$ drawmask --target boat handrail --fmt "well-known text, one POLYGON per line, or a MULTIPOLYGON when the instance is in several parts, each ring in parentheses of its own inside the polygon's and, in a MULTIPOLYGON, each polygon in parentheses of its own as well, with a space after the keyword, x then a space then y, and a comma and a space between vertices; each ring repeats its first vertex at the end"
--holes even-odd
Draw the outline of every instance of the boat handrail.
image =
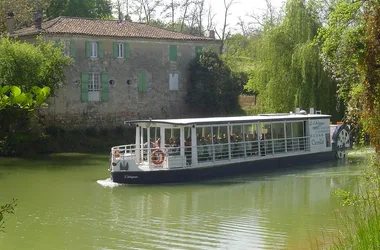
MULTIPOLYGON (((202 144, 195 146, 197 163, 191 163, 192 159, 192 146, 185 146, 183 152, 185 153, 182 156, 186 162, 186 166, 193 166, 199 163, 220 161, 221 160, 233 160, 241 158, 256 157, 267 157, 279 154, 302 152, 310 151, 310 136, 305 136, 303 137, 281 138, 260 140, 258 139, 225 143, 202 144)), ((149 166, 152 166, 152 153, 157 150, 162 151, 165 161, 167 161, 168 157, 181 157, 181 151, 180 146, 175 146, 167 145, 164 147, 145 147, 137 149, 136 144, 129 144, 112 147, 112 152, 111 152, 113 159, 117 159, 121 158, 126 159, 134 159, 138 163, 143 163, 149 166)))

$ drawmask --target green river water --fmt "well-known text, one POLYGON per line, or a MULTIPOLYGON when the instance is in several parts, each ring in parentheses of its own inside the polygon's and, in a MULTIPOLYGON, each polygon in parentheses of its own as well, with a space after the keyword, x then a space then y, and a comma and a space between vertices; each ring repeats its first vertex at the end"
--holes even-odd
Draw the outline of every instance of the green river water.
POLYGON ((34 249, 39 250, 68 249, 78 250, 93 249, 99 250, 112 249, 307 249, 317 249, 327 242, 331 242, 331 235, 337 234, 339 223, 337 209, 341 209, 338 199, 330 192, 334 189, 339 188, 351 190, 358 189, 359 176, 367 165, 364 161, 365 155, 357 153, 345 162, 334 162, 213 180, 196 183, 146 186, 115 185, 108 178, 108 155, 65 154, 35 159, 0 159, 0 204, 8 203, 14 198, 18 199, 15 213, 5 216, 5 233, 0 232, 0 250, 34 249))

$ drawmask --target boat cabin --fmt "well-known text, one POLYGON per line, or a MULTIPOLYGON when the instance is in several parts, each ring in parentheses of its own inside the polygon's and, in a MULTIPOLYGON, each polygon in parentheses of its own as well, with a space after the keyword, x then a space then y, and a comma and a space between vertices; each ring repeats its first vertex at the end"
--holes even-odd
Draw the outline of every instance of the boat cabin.
POLYGON ((208 166, 241 161, 250 161, 265 157, 277 157, 289 155, 305 154, 317 152, 331 151, 330 115, 318 114, 277 114, 250 116, 183 119, 158 119, 126 121, 125 124, 136 126, 136 144, 112 147, 112 158, 134 159, 138 168, 143 171, 152 170, 208 166))

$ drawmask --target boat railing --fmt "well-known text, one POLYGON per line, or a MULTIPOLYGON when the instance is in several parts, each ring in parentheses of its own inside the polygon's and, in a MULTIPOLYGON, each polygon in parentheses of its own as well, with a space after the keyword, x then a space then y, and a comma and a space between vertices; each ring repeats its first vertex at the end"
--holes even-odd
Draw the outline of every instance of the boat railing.
POLYGON ((308 151, 310 150, 309 137, 299 137, 287 139, 283 138, 279 139, 253 140, 249 141, 233 142, 229 144, 227 143, 220 143, 208 145, 197 145, 197 154, 198 162, 209 162, 230 159, 232 160, 241 158, 265 156, 297 152, 308 151))
POLYGON ((115 146, 111 148, 111 152, 113 159, 126 158, 133 158, 135 157, 136 145, 134 144, 127 144, 129 145, 125 145, 115 146))
MULTIPOLYGON (((196 158, 198 163, 222 161, 223 160, 232 160, 244 158, 259 157, 263 157, 289 153, 304 152, 310 151, 309 136, 301 137, 273 139, 244 141, 240 141, 229 143, 222 143, 198 145, 196 158)), ((183 167, 195 165, 192 162, 192 146, 185 146, 182 153, 180 146, 174 145, 167 145, 164 147, 144 147, 136 150, 136 144, 130 144, 128 145, 116 146, 112 148, 112 156, 114 160, 125 159, 134 159, 138 163, 144 163, 150 166, 155 165, 160 165, 153 162, 161 162, 161 160, 155 160, 157 153, 159 158, 162 151, 163 165, 169 166, 175 160, 177 167, 183 167)))

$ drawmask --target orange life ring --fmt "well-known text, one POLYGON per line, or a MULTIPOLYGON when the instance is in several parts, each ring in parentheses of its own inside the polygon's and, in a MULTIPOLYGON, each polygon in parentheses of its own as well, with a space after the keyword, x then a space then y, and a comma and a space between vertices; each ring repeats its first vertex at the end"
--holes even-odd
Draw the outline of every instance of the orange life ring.
POLYGON ((165 158, 165 155, 163 151, 159 149, 157 149, 153 151, 151 157, 152 163, 156 165, 159 165, 163 163, 165 158))

